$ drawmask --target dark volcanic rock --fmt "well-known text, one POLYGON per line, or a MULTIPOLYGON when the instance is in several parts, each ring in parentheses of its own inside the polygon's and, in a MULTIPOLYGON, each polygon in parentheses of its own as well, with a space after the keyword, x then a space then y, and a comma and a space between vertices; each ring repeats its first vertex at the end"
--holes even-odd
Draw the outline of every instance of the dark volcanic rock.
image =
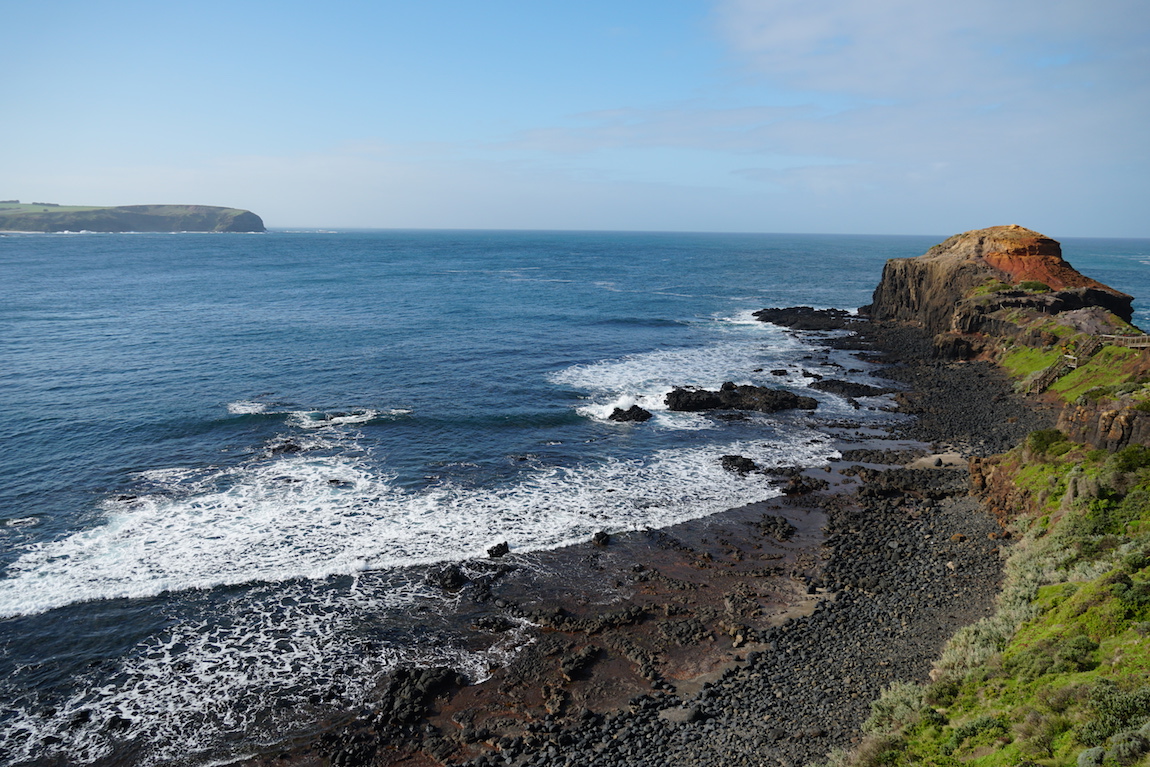
POLYGON ((789 540, 797 532, 797 528, 784 518, 779 516, 764 514, 760 520, 755 525, 763 535, 772 537, 779 541, 784 542, 789 540))
POLYGON ((633 405, 626 410, 616 407, 608 417, 609 420, 620 422, 645 422, 653 416, 650 412, 636 405, 633 405))
POLYGON ((844 328, 855 319, 850 313, 839 309, 828 309, 820 310, 807 306, 764 309, 754 312, 753 316, 762 321, 798 330, 836 330, 844 328))
POLYGON ((449 564, 439 569, 429 571, 426 577, 426 582, 430 585, 437 586, 449 592, 459 591, 469 581, 457 564, 449 564))
POLYGON ((874 396, 889 393, 893 390, 870 386, 865 384, 851 382, 834 379, 824 379, 810 384, 810 388, 850 398, 865 396, 874 396))
POLYGON ((829 483, 825 480, 821 479, 810 478, 800 474, 791 477, 787 482, 782 491, 784 495, 789 496, 801 495, 825 489, 827 488, 829 483))
POLYGON ((502 542, 489 548, 488 553, 489 557, 494 558, 500 558, 510 552, 509 545, 507 542, 502 542))
POLYGON ((744 456, 736 455, 725 455, 721 457, 720 462, 723 468, 728 471, 743 474, 758 470, 759 466, 751 459, 744 456))
POLYGON ((713 410, 746 410, 769 413, 787 409, 815 409, 818 403, 815 399, 795 394, 789 391, 749 385, 738 386, 730 382, 723 384, 719 391, 689 388, 676 388, 666 396, 666 404, 670 410, 682 412, 699 412, 713 410))

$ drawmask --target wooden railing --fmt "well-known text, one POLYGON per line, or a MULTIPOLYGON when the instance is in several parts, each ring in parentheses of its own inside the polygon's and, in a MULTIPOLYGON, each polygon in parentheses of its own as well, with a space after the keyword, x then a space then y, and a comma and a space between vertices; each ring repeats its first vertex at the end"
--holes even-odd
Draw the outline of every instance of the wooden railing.
POLYGON ((1150 335, 1100 335, 1098 337, 1102 343, 1133 348, 1150 348, 1150 335))
POLYGON ((1029 382, 1026 389, 1027 393, 1040 393, 1046 390, 1053 382, 1072 369, 1070 362, 1065 359, 1060 359, 1045 369, 1037 376, 1029 382))
POLYGON ((1074 354, 1067 354, 1046 368, 1026 385, 1026 393, 1039 393, 1044 391, 1058 379, 1087 361, 1105 345, 1113 345, 1131 348, 1150 349, 1150 335, 1123 335, 1104 334, 1096 336, 1092 336, 1078 347, 1074 354))

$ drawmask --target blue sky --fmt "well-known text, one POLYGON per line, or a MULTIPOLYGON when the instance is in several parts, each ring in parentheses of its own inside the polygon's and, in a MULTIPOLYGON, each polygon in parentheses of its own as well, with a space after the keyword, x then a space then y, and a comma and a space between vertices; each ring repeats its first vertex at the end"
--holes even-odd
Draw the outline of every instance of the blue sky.
POLYGON ((0 48, 0 197, 74 204, 199 203, 252 208, 272 227, 524 228, 949 234, 988 225, 1018 223, 1055 236, 1149 236, 1150 4, 1128 0, 966 0, 961 4, 898 0, 583 0, 469 0, 282 2, 45 2, 0 2, 6 41, 0 48))

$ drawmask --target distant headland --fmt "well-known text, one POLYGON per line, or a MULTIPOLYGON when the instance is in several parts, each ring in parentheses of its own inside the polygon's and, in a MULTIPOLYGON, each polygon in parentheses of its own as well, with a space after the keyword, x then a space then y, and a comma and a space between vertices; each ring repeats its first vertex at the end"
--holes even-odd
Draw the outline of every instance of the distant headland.
POLYGON ((246 210, 202 205, 138 205, 107 207, 89 206, 66 206, 43 202, 22 203, 18 200, 0 200, 0 231, 43 232, 260 232, 267 231, 260 216, 246 210))

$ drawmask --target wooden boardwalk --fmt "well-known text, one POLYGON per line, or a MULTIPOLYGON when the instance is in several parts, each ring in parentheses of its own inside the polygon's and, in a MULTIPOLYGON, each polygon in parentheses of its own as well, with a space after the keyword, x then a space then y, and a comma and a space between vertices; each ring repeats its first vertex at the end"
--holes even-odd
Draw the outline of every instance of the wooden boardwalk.
POLYGON ((1133 336, 1115 335, 1100 335, 1099 338, 1106 344, 1121 346, 1132 348, 1150 348, 1150 335, 1137 335, 1133 336))
POLYGON ((1150 349, 1150 335, 1113 335, 1102 334, 1092 337, 1081 345, 1075 354, 1067 354, 1044 370, 1026 386, 1027 393, 1038 393, 1044 391, 1057 380, 1086 361, 1105 345, 1112 345, 1138 349, 1150 349))

